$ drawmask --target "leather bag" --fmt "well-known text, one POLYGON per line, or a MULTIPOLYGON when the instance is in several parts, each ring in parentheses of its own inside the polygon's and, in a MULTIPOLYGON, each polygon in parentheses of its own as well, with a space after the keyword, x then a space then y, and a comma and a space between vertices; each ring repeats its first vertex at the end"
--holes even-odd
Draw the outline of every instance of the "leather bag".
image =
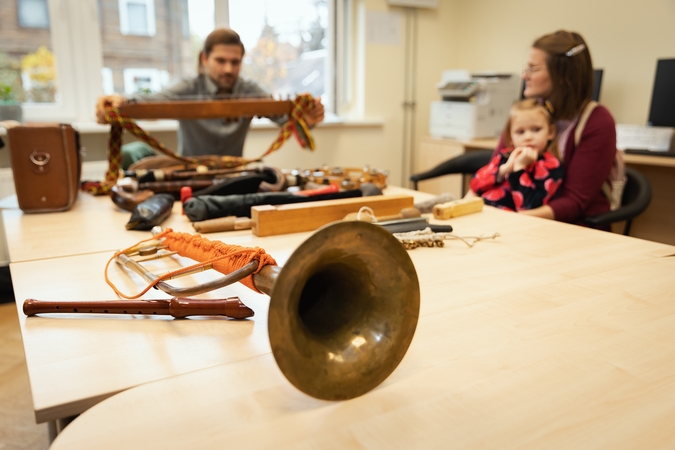
POLYGON ((81 162, 79 136, 69 124, 41 124, 20 126, 9 129, 8 132, 15 189, 20 209, 27 213, 55 212, 69 210, 76 201, 80 185, 81 171, 81 162))

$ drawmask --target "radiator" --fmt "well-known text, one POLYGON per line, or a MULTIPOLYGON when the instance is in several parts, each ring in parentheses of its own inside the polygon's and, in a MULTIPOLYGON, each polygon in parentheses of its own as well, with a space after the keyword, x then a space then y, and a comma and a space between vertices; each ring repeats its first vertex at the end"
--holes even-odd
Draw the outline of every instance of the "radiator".
MULTIPOLYGON (((82 180, 93 181, 103 181, 108 165, 108 161, 92 161, 83 163, 82 168, 82 180)), ((0 199, 15 194, 15 190, 12 169, 10 168, 0 168, 0 199)))

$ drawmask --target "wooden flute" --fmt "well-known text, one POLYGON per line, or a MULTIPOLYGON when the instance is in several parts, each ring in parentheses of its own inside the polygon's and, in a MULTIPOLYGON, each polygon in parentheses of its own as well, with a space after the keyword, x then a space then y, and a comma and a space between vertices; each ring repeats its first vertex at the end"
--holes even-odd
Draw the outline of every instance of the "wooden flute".
POLYGON ((24 300, 23 309, 24 314, 28 316, 45 313, 123 314, 170 315, 176 318, 184 318, 190 316, 207 316, 212 315, 225 316, 236 319, 243 319, 254 316, 254 312, 236 297, 232 297, 220 299, 197 299, 176 297, 169 300, 142 300, 136 301, 120 300, 98 301, 44 301, 33 299, 24 300))

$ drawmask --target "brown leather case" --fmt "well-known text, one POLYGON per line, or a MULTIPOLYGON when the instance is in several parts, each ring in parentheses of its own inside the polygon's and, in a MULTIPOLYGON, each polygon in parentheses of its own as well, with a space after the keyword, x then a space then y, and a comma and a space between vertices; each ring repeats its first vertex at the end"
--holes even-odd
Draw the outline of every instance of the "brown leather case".
POLYGON ((81 164, 79 140, 76 131, 68 124, 39 124, 14 127, 8 130, 14 182, 19 206, 22 211, 30 213, 65 211, 71 208, 77 199, 81 174, 81 164))

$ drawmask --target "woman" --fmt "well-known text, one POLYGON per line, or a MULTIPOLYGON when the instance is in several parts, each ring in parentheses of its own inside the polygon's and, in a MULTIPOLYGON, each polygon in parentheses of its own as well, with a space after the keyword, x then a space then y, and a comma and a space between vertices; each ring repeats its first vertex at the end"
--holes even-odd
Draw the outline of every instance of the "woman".
MULTIPOLYGON (((584 128, 578 145, 573 141, 577 122, 585 107, 591 100, 593 81, 593 66, 588 48, 584 40, 579 34, 562 30, 541 37, 534 42, 523 73, 525 84, 524 96, 528 98, 542 98, 551 102, 557 130, 558 142, 565 173, 562 187, 548 204, 520 213, 571 223, 581 224, 584 217, 610 211, 609 201, 602 192, 602 185, 608 179, 616 151, 616 132, 615 123, 609 111, 604 106, 597 106, 592 112, 584 128)), ((494 154, 499 153, 505 145, 503 136, 494 154)))

